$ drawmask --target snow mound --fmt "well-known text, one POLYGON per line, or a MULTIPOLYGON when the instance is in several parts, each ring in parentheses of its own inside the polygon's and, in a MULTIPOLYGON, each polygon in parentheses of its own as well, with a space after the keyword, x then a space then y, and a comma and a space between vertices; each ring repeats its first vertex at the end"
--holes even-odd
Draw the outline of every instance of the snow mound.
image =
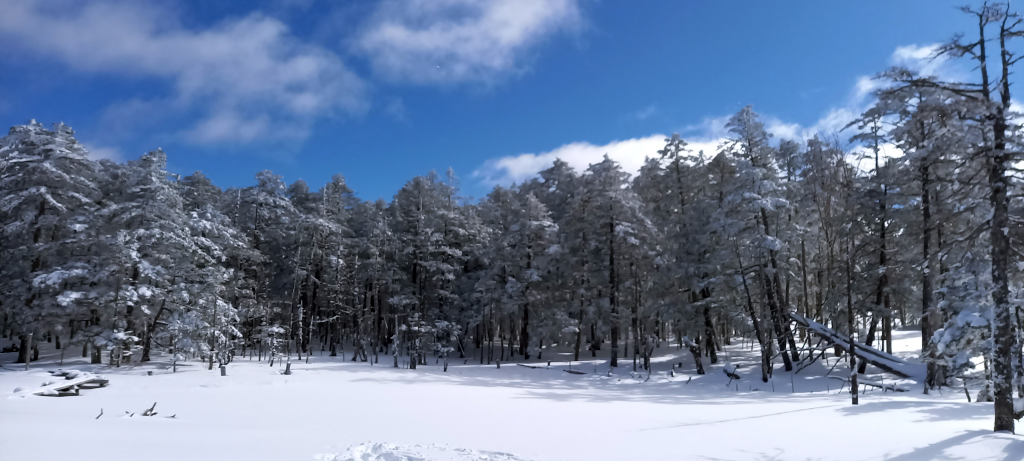
POLYGON ((506 453, 457 448, 434 445, 411 445, 407 446, 384 443, 366 443, 350 446, 344 453, 328 454, 320 455, 316 457, 319 461, 528 461, 528 460, 506 453))

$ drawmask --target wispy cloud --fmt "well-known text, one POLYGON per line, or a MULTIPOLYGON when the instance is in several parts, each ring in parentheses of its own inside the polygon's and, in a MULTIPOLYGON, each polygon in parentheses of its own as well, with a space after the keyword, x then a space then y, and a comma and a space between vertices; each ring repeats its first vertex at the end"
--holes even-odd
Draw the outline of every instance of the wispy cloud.
POLYGON ((809 99, 822 91, 822 88, 814 88, 798 92, 798 96, 802 99, 809 99))
POLYGON ((24 53, 45 56, 81 72, 164 79, 174 88, 170 104, 161 104, 161 110, 203 113, 196 125, 183 131, 194 143, 250 142, 258 140, 304 138, 316 118, 363 112, 366 107, 366 84, 346 67, 338 56, 327 49, 300 41, 278 20, 255 13, 244 17, 228 19, 207 28, 187 28, 178 21, 174 11, 155 3, 103 1, 84 4, 27 0, 6 3, 0 19, 0 35, 7 46, 24 53))
POLYGON ((368 58, 375 72, 387 80, 420 84, 489 83, 524 70, 529 51, 546 38, 561 32, 576 30, 582 25, 582 17, 577 0, 384 0, 377 8, 354 41, 354 49, 368 58))
POLYGON ((658 113, 658 108, 654 105, 650 105, 643 108, 628 115, 633 119, 642 121, 650 118, 658 113))
POLYGON ((387 102, 384 106, 384 113, 399 121, 406 121, 408 116, 408 110, 402 98, 396 98, 387 102))
POLYGON ((98 146, 90 144, 88 146, 88 156, 94 160, 107 159, 115 161, 121 161, 125 158, 123 154, 119 149, 112 147, 98 146))
MULTIPOLYGON (((766 130, 778 139, 806 140, 816 135, 827 136, 838 134, 852 121, 858 117, 874 102, 873 95, 876 90, 883 88, 890 83, 873 76, 858 76, 845 101, 827 110, 814 124, 805 126, 798 123, 785 121, 769 114, 760 114, 766 130)), ((934 75, 947 80, 969 78, 943 57, 933 59, 937 44, 929 45, 913 45, 898 47, 889 58, 891 65, 904 67, 925 75, 934 75)), ((724 139, 729 135, 725 126, 732 114, 704 118, 701 123, 687 126, 682 129, 682 133, 705 139, 724 139)))
POLYGON ((728 135, 728 131, 725 127, 731 115, 725 115, 714 117, 705 117, 699 124, 689 125, 682 128, 679 132, 688 137, 696 136, 706 139, 719 139, 724 138, 728 135))
POLYGON ((936 56, 936 52, 939 50, 940 44, 928 44, 926 45, 910 45, 898 47, 891 56, 890 61, 895 66, 899 66, 906 67, 926 75, 947 76, 951 76, 956 70, 945 56, 936 56))

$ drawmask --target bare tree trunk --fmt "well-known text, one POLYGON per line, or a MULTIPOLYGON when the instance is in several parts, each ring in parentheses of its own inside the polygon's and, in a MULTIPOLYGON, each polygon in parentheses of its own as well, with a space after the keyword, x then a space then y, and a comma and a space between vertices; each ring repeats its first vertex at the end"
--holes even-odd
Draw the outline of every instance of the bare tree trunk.
POLYGON ((717 346, 715 339, 715 327, 711 316, 709 307, 705 305, 703 312, 705 327, 705 344, 712 364, 718 363, 718 358, 716 350, 717 346))
MULTIPOLYGON (((847 302, 849 345, 850 367, 850 380, 852 400, 853 405, 859 405, 858 392, 858 375, 856 353, 855 333, 856 327, 855 316, 853 307, 852 288, 852 270, 851 263, 852 255, 848 254, 846 263, 847 281, 847 302)), ((849 250, 849 242, 847 246, 849 250)))
POLYGON ((596 357, 596 351, 600 349, 600 341, 597 336, 596 331, 596 320, 590 323, 590 349, 592 353, 592 357, 596 357))
MULTIPOLYGON (((802 299, 803 315, 807 318, 811 318, 809 305, 810 301, 808 293, 807 261, 805 242, 803 238, 801 238, 801 254, 800 258, 802 278, 802 299)), ((801 329, 801 340, 806 333, 801 329)))
POLYGON ((1001 92, 1001 104, 994 118, 994 147, 989 166, 989 184, 991 191, 992 220, 990 234, 991 248, 994 322, 993 331, 994 346, 992 369, 995 408, 994 431, 1005 431, 1014 432, 1015 426, 1012 395, 1013 389, 1012 380, 1014 375, 1012 357, 1012 350, 1017 338, 1016 327, 1011 318, 1011 306, 1009 299, 1010 238, 1007 232, 1010 226, 1008 208, 1009 200, 1007 190, 1010 180, 1007 176, 1007 164, 1012 158, 1006 151, 1007 147, 1005 133, 1008 128, 1006 114, 1010 109, 1011 101, 1009 77, 1012 54, 1007 51, 1006 38, 1017 32, 1007 29, 1007 21, 1011 18, 1007 11, 1000 28, 1000 52, 1002 68, 1001 92))
POLYGON ((30 355, 31 345, 31 333, 27 334, 20 335, 20 344, 17 359, 15 363, 28 363, 31 359, 30 355))
POLYGON ((637 371, 637 357, 639 349, 640 340, 638 316, 639 305, 638 292, 639 281, 637 275, 637 269, 634 262, 630 262, 630 269, 633 279, 633 301, 631 311, 631 320, 630 331, 633 337, 633 347, 634 351, 633 356, 633 372, 637 371))
POLYGON ((527 361, 530 357, 529 348, 529 325, 530 305, 529 301, 526 301, 523 306, 523 315, 521 325, 520 340, 519 345, 520 353, 527 361))
POLYGON ((614 237, 615 233, 615 222, 612 218, 609 222, 609 285, 610 289, 609 298, 610 303, 611 343, 611 350, 610 367, 617 367, 618 353, 619 328, 618 313, 618 295, 616 274, 614 237))
POLYGON ((579 354, 581 345, 583 325, 582 322, 584 315, 582 305, 579 314, 579 318, 577 324, 577 328, 574 347, 574 361, 579 361, 579 354))
POLYGON ((102 362, 101 351, 99 347, 98 348, 94 342, 92 345, 92 349, 91 364, 101 364, 102 362))
MULTIPOLYGON (((922 274, 922 311, 923 315, 922 324, 922 357, 927 357, 931 336, 941 324, 941 314, 933 301, 933 260, 931 246, 933 224, 931 217, 930 175, 928 163, 924 159, 919 167, 922 187, 921 197, 922 203, 922 226, 923 230, 922 243, 922 256, 924 267, 922 274)), ((925 386, 925 392, 938 386, 939 365, 929 360, 927 367, 925 386)))
POLYGON ((152 321, 145 325, 146 329, 144 333, 142 355, 140 361, 145 362, 151 361, 150 360, 152 337, 155 332, 158 322, 163 312, 165 311, 166 299, 161 303, 161 307, 153 318, 152 321))

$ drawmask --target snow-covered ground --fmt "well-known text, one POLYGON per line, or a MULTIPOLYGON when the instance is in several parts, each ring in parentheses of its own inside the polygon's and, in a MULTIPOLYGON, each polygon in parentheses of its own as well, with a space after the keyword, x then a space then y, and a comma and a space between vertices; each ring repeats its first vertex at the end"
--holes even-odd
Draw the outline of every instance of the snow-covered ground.
MULTIPOLYGON (((752 354, 744 344, 729 345, 719 364, 707 366, 708 375, 696 375, 690 353, 662 344, 652 374, 631 375, 631 361, 610 374, 606 356, 571 366, 587 374, 570 374, 564 361, 547 365, 546 359, 564 360, 567 355, 546 351, 540 368, 521 367, 511 363, 480 365, 475 357, 454 361, 447 373, 434 364, 414 370, 392 368, 390 355, 374 365, 315 355, 308 364, 293 359, 293 375, 281 375, 282 367, 241 358, 228 366, 226 378, 196 362, 184 363, 172 374, 164 356, 144 365, 117 368, 89 365, 83 358, 65 358, 63 368, 98 373, 110 380, 109 387, 82 391, 80 396, 62 398, 14 394, 15 388, 30 389, 55 380, 45 371, 58 369, 59 351, 44 349, 44 357, 27 371, 13 363, 16 354, 0 354, 0 460, 174 460, 229 459, 248 460, 405 461, 706 460, 1024 460, 1024 438, 991 432, 992 404, 967 402, 962 389, 923 395, 919 384, 909 380, 896 382, 911 392, 897 393, 869 390, 854 407, 846 390, 837 394, 838 382, 825 376, 836 362, 817 363, 795 375, 778 370, 770 383, 762 383, 752 354), (722 370, 738 364, 742 380, 731 382, 722 370), (156 417, 140 416, 156 401, 156 417), (672 377, 669 370, 681 362, 672 377)), ((921 346, 917 332, 899 331, 895 347, 898 356, 913 358, 921 346)), ((845 363, 840 363, 831 374, 848 375, 845 363)), ((888 377, 870 376, 870 380, 893 382, 888 377)))

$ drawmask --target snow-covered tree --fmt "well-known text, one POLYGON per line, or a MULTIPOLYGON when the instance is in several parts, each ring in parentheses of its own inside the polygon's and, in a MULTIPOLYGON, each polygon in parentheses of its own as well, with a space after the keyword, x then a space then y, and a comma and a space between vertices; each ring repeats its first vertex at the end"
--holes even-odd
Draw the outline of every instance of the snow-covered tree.
POLYGON ((18 361, 26 363, 33 348, 32 336, 51 330, 60 335, 66 326, 73 331, 98 323, 93 301, 97 295, 92 288, 98 268, 94 262, 98 232, 94 215, 101 197, 97 183, 100 168, 87 158, 87 151, 74 137, 74 131, 65 125, 56 123, 50 130, 33 121, 28 124, 13 127, 8 135, 0 140, 0 217, 3 221, 0 237, 0 289, 4 294, 0 306, 22 340, 18 361))

